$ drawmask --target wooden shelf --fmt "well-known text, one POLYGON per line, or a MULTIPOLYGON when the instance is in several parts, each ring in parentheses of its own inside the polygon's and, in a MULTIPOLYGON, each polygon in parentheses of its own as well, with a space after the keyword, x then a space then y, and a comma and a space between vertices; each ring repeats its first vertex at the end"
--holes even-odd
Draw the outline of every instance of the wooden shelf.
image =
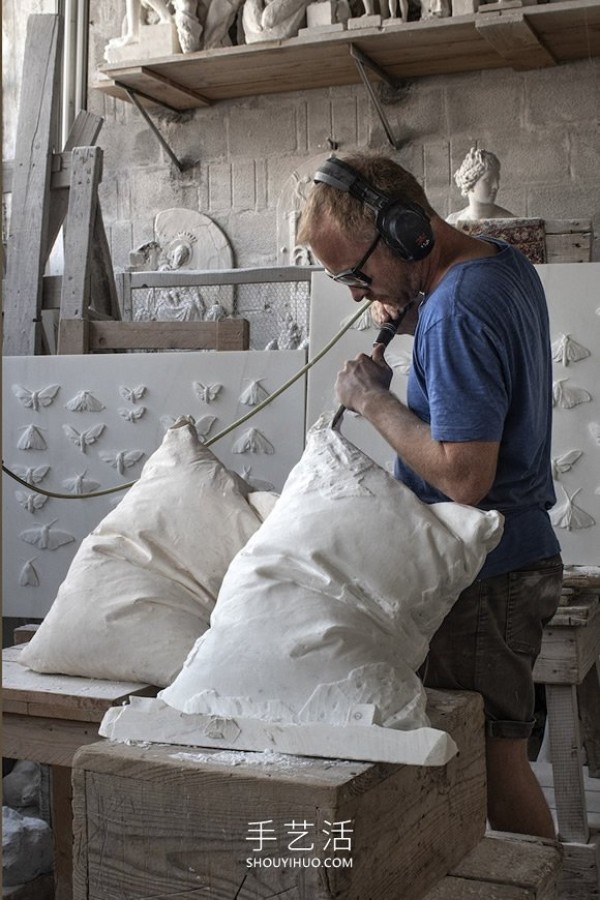
POLYGON ((205 106, 217 101, 255 95, 295 91, 359 83, 360 75, 350 52, 352 43, 392 77, 400 79, 505 67, 521 70, 547 67, 600 55, 600 0, 564 0, 559 2, 447 18, 396 24, 378 29, 351 30, 309 39, 299 37, 278 41, 201 51, 195 53, 107 66, 100 70, 93 87, 113 96, 129 100, 125 87, 140 92, 148 105, 163 104, 179 110, 205 106))

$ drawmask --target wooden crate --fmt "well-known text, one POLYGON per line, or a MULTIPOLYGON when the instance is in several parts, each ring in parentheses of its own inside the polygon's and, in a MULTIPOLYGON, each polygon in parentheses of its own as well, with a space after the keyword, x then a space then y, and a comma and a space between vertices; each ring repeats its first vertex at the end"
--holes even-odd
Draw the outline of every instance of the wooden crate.
POLYGON ((418 900, 480 841, 485 831, 485 775, 483 715, 480 697, 469 693, 429 692, 432 724, 451 733, 461 752, 444 767, 434 768, 389 765, 159 745, 131 746, 106 742, 83 747, 75 757, 73 772, 74 848, 74 900, 107 900, 185 896, 225 900, 285 896, 287 900, 378 900, 407 897, 418 900), (265 846, 259 852, 256 822, 264 822, 265 846), (296 835, 303 830, 307 833, 297 842, 296 835))
POLYGON ((560 843, 539 838, 500 832, 489 832, 483 840, 443 879, 427 894, 425 900, 559 900, 558 890, 563 852, 560 843))

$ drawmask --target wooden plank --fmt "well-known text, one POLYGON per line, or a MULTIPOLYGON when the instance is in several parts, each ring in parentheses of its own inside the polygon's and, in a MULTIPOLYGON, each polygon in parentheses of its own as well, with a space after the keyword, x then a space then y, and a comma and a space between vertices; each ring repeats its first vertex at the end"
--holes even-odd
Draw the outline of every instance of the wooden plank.
POLYGON ((71 766, 75 754, 81 746, 98 741, 98 725, 93 722, 78 722, 67 719, 51 718, 31 718, 27 716, 3 713, 3 754, 8 758, 29 760, 51 765, 71 766))
POLYGON ((157 689, 149 685, 132 682, 123 682, 64 675, 55 675, 38 673, 20 664, 18 660, 23 648, 21 645, 3 650, 3 681, 2 692, 4 701, 14 701, 30 705, 37 704, 43 710, 53 709, 52 713, 45 711, 41 715, 52 715, 65 718, 81 719, 87 721, 99 722, 107 709, 114 705, 121 705, 131 695, 150 696, 155 694, 157 689))
POLYGON ((577 688, 578 701, 581 721, 582 738, 589 772, 591 777, 600 779, 600 661, 596 661, 590 669, 582 683, 577 688))
POLYGON ((88 319, 64 319, 60 316, 58 328, 58 341, 57 352, 63 355, 70 355, 87 354, 90 349, 90 323, 88 319))
MULTIPOLYGON (((592 230, 592 219, 545 219, 544 223, 546 234, 550 234, 587 233, 592 230)), ((565 572, 579 568, 575 566, 566 566, 565 572)), ((596 567, 599 575, 600 577, 600 567, 596 567)))
MULTIPOLYGON (((73 159, 69 197, 64 252, 64 265, 61 304, 61 319, 81 319, 85 317, 90 300, 90 277, 92 237, 96 219, 97 193, 102 174, 102 149, 95 147, 83 147, 74 149, 72 155, 73 159)), ((59 333, 59 352, 63 352, 60 348, 60 330, 59 333)))
POLYGON ((72 769, 72 801, 73 857, 73 864, 72 881, 74 900, 88 900, 88 877, 87 856, 88 836, 86 806, 86 772, 79 765, 72 769))
POLYGON ((556 65, 556 60, 540 42, 528 21, 523 10, 512 10, 508 12, 490 13, 478 18, 476 25, 477 31, 501 57, 507 65, 518 71, 547 67, 556 65))
MULTIPOLYGON (((71 151, 62 151, 64 152, 52 154, 50 182, 50 187, 52 191, 60 191, 69 187, 71 174, 71 151)), ((14 174, 14 161, 3 161, 3 174, 2 193, 11 193, 14 174)))
POLYGON ((547 234, 545 239, 547 260, 548 263, 578 263, 591 261, 592 249, 592 233, 575 232, 566 234, 547 234))
POLYGON ((571 626, 580 626, 587 627, 596 624, 595 620, 600 617, 600 602, 597 587, 577 589, 569 596, 569 603, 559 606, 555 614, 549 623, 550 627, 571 626))
POLYGON ((528 890, 534 898, 556 896, 556 889, 561 866, 562 852, 559 842, 521 835, 492 831, 452 870, 451 875, 462 879, 473 880, 495 884, 504 884, 528 890))
POLYGON ((112 260, 104 226, 100 204, 97 203, 92 245, 91 274, 91 297, 94 310, 105 314, 115 320, 122 319, 116 288, 112 260))
POLYGON ((557 809, 557 815, 560 840, 587 843, 589 835, 586 801, 583 779, 583 764, 576 689, 575 685, 560 685, 546 684, 547 721, 549 726, 551 755, 553 763, 554 785, 557 809))
POLYGON ((193 350, 206 349, 229 350, 246 350, 249 345, 249 322, 243 319, 226 319, 216 322, 90 322, 89 352, 111 349, 170 349, 193 350))
MULTIPOLYGON (((196 107, 208 107, 212 102, 199 93, 183 86, 164 75, 144 66, 127 70, 127 87, 150 95, 155 100, 166 104, 175 109, 183 109, 188 108, 191 99, 196 107)), ((116 83, 119 84, 119 76, 118 72, 113 73, 116 83)))
POLYGON ((39 627, 39 624, 27 624, 16 627, 13 631, 13 639, 16 644, 20 645, 29 642, 39 627))
POLYGON ((7 251, 7 274, 4 301, 4 354, 9 355, 34 355, 40 352, 42 345, 41 310, 42 300, 42 276, 46 259, 52 150, 56 119, 56 105, 54 101, 59 85, 62 41, 59 16, 51 15, 32 15, 28 18, 16 143, 20 155, 16 161, 13 182, 12 212, 7 251))
MULTIPOLYGON (((592 833, 596 830, 600 830, 600 779, 590 776, 588 766, 583 766, 583 779, 590 829, 592 833)), ((534 761, 530 764, 543 791, 551 810, 556 810, 556 799, 554 793, 554 780, 552 763, 544 761, 534 761)))
POLYGON ((541 652, 534 667, 534 680, 539 683, 550 684, 580 684, 597 659, 600 651, 600 616, 589 626, 554 627, 550 623, 544 630, 541 652))
POLYGON ((13 713, 21 715, 27 715, 28 711, 28 704, 24 701, 22 701, 7 699, 3 697, 2 706, 3 713, 13 713))
MULTIPOLYGON (((67 213, 69 200, 69 190, 71 179, 72 150, 77 147, 85 147, 94 145, 104 121, 102 117, 80 110, 71 128, 61 155, 65 163, 68 159, 68 165, 63 165, 60 173, 62 177, 60 189, 56 187, 52 191, 46 251, 46 257, 51 252, 67 213), (64 177, 68 175, 68 181, 64 177)), ((54 178, 52 178, 50 187, 54 187, 54 178)))
POLYGON ((441 881, 429 892, 425 896, 422 900, 536 900, 536 895, 526 888, 522 888, 517 886, 498 883, 492 884, 488 881, 475 881, 449 876, 441 881))
POLYGON ((52 786, 52 822, 54 842, 54 860, 55 900, 72 900, 73 841, 72 808, 71 767, 53 765, 51 770, 52 786))
POLYGON ((228 285, 258 283, 310 282, 313 272, 322 271, 322 266, 282 266, 278 267, 232 269, 129 272, 122 273, 130 289, 159 288, 213 285, 228 285))
POLYGON ((600 895, 600 834, 594 834, 587 844, 572 842, 563 844, 564 855, 563 872, 559 884, 560 896, 561 900, 596 900, 600 895))

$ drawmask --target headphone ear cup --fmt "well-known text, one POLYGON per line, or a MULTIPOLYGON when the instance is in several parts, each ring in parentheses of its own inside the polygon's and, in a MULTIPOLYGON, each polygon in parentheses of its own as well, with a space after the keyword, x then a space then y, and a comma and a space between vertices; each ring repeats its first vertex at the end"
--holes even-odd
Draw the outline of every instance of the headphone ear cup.
POLYGON ((428 255, 433 247, 434 239, 430 221, 419 207, 409 204, 392 201, 377 213, 376 226, 384 241, 391 250, 405 260, 409 261, 423 259, 428 255))

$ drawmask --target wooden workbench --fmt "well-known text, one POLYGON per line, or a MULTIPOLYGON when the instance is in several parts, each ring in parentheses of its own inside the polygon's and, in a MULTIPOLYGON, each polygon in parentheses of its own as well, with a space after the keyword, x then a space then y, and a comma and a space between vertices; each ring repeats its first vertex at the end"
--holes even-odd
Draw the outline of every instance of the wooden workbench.
POLYGON ((428 692, 428 709, 433 725, 451 733, 460 751, 446 766, 432 767, 393 765, 155 744, 132 745, 104 742, 81 748, 75 759, 73 769, 74 848, 74 895, 77 900, 113 900, 143 898, 205 897, 220 900, 278 897, 303 900, 418 900, 482 840, 485 828, 485 770, 482 698, 470 692, 428 692), (351 846, 327 845, 326 837, 335 823, 349 822, 351 846), (258 822, 265 822, 265 844, 259 847, 256 832, 258 822), (338 855, 352 866, 328 865, 327 860, 338 855), (291 835, 307 831, 301 841, 293 843, 291 835))

